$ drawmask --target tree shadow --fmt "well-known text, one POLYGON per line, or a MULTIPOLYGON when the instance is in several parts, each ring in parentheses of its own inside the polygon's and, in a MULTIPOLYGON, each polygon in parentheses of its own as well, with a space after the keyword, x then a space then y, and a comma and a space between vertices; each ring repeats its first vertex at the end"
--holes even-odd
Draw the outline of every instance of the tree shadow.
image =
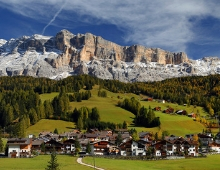
POLYGON ((74 127, 65 127, 68 129, 74 129, 74 127))

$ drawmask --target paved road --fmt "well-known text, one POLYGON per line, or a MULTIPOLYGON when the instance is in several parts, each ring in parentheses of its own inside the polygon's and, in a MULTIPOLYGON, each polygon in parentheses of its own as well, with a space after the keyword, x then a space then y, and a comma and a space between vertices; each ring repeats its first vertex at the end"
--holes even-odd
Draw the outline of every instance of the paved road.
POLYGON ((82 158, 77 158, 77 161, 79 164, 91 167, 95 169, 101 170, 105 170, 104 169, 96 167, 95 167, 92 165, 86 164, 82 162, 82 158))

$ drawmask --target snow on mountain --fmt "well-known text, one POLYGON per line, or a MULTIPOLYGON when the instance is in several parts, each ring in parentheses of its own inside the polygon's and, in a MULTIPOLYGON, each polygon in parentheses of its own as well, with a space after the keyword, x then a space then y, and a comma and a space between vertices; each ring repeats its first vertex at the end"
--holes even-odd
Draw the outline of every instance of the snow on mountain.
POLYGON ((128 47, 121 46, 89 33, 85 34, 79 34, 75 35, 65 30, 63 30, 55 36, 45 36, 36 34, 32 36, 26 36, 16 39, 11 39, 8 41, 0 39, 0 76, 12 76, 21 75, 39 77, 47 77, 53 79, 61 79, 72 75, 83 74, 89 74, 104 79, 116 79, 125 82, 134 82, 139 81, 143 82, 148 81, 158 81, 170 78, 184 76, 200 75, 205 76, 211 74, 220 74, 220 59, 217 57, 206 57, 196 60, 190 60, 185 53, 172 53, 158 48, 154 49, 136 45, 128 47))

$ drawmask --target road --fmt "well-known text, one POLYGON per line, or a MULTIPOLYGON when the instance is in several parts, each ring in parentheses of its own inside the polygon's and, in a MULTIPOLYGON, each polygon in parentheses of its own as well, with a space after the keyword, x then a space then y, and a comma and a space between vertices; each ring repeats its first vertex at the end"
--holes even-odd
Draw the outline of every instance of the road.
POLYGON ((82 165, 86 166, 91 167, 98 170, 104 170, 104 169, 91 165, 83 163, 82 160, 81 156, 80 158, 77 158, 77 162, 82 165))

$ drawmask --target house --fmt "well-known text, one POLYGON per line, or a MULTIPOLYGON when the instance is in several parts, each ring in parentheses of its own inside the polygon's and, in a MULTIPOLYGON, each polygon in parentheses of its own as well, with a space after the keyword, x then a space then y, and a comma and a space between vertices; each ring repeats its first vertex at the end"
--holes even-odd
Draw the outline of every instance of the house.
POLYGON ((157 106, 159 107, 156 107, 152 110, 157 111, 161 111, 161 107, 157 106))
POLYGON ((43 140, 35 139, 37 140, 32 140, 32 145, 31 150, 33 151, 37 151, 35 152, 41 153, 41 147, 44 142, 44 140, 43 140))
POLYGON ((190 117, 194 119, 196 118, 196 114, 195 113, 192 113, 188 114, 188 117, 190 117))
POLYGON ((198 137, 201 142, 202 146, 207 146, 211 143, 213 142, 213 136, 212 138, 211 134, 207 134, 201 133, 203 134, 199 133, 198 136, 198 137))
POLYGON ((32 143, 32 139, 30 138, 10 138, 12 139, 8 139, 7 143, 8 149, 8 157, 11 158, 18 158, 31 157, 31 151, 32 143))
POLYGON ((145 141, 151 141, 152 139, 152 133, 148 132, 140 132, 139 135, 139 139, 145 141))
POLYGON ((164 110, 163 109, 163 113, 168 113, 169 114, 174 112, 174 109, 170 107, 168 108, 164 110))
POLYGON ((63 141, 63 149, 65 153, 71 153, 75 151, 75 140, 73 139, 70 139, 63 141))
POLYGON ((112 154, 113 152, 114 148, 116 153, 116 149, 117 149, 119 153, 119 151, 116 146, 115 146, 111 143, 110 142, 105 140, 100 140, 102 141, 95 141, 91 143, 92 153, 92 154, 97 155, 108 155, 110 151, 110 147, 111 149, 112 154))
POLYGON ((218 132, 215 137, 215 142, 219 144, 220 144, 220 132, 218 132))
POLYGON ((139 156, 146 155, 146 151, 145 146, 143 143, 136 141, 135 142, 133 139, 132 144, 131 146, 132 156, 139 156))
POLYGON ((175 112, 177 113, 175 114, 182 115, 187 115, 187 114, 186 110, 179 110, 175 112))
POLYGON ((158 100, 159 103, 165 103, 165 100, 158 100))
POLYGON ((98 141, 99 139, 99 135, 96 133, 86 133, 82 135, 82 138, 86 138, 90 140, 91 142, 94 141, 98 141))
POLYGON ((183 142, 184 154, 190 156, 198 156, 198 149, 199 145, 198 141, 189 140, 188 142, 187 140, 183 142))
POLYGON ((209 145, 209 150, 212 152, 213 151, 217 153, 220 153, 220 144, 215 142, 214 142, 210 144, 209 145))
POLYGON ((90 144, 90 140, 86 138, 80 138, 78 139, 81 147, 81 151, 86 151, 86 147, 88 144, 89 142, 90 144))
POLYGON ((45 143, 45 152, 50 153, 52 152, 53 148, 55 148, 56 152, 61 153, 65 152, 64 151, 64 148, 62 143, 55 140, 56 139, 52 139, 48 141, 45 143))
POLYGON ((147 98, 147 101, 153 101, 153 98, 147 98))
POLYGON ((131 156, 132 154, 132 139, 129 139, 125 141, 119 145, 120 151, 120 155, 125 156, 131 156))
POLYGON ((166 144, 166 140, 161 140, 163 141, 159 141, 152 145, 153 149, 154 149, 154 153, 156 157, 166 157, 167 155, 166 150, 167 152, 166 148, 167 150, 166 144))
POLYGON ((197 141, 189 140, 185 140, 184 138, 180 137, 173 137, 165 140, 159 141, 154 144, 153 145, 155 153, 155 156, 160 157, 164 157, 176 155, 174 156, 181 156, 185 155, 192 156, 198 156, 198 148, 199 144, 197 141))

